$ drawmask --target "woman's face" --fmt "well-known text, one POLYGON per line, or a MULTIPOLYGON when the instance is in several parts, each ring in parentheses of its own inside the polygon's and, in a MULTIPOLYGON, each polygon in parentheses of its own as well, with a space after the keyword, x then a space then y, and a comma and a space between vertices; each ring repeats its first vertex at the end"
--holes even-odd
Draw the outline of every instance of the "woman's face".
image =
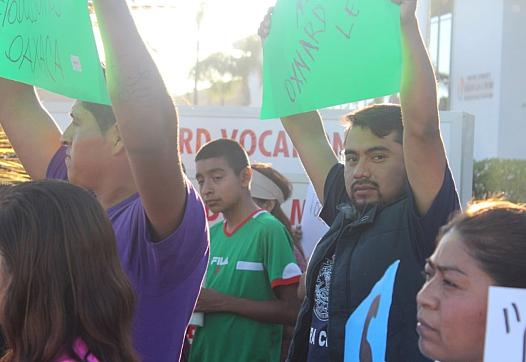
POLYGON ((426 282, 417 296, 418 311, 417 316, 417 331, 419 335, 419 349, 427 356, 432 359, 447 362, 459 361, 466 362, 483 361, 488 287, 495 284, 491 277, 482 270, 474 259, 466 252, 465 246, 457 232, 453 229, 442 237, 435 252, 428 260, 425 267, 426 282))

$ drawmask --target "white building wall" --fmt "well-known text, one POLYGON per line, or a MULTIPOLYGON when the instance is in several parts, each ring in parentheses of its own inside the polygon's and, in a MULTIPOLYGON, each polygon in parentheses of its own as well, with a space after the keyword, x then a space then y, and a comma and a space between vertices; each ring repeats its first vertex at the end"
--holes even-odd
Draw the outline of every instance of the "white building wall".
POLYGON ((475 141, 474 158, 478 160, 491 157, 497 157, 499 153, 499 126, 501 99, 500 92, 502 85, 501 79, 503 38, 503 5, 511 0, 457 0, 454 4, 453 16, 451 82, 450 102, 452 111, 462 111, 475 115, 475 141))
POLYGON ((429 24, 430 8, 431 0, 420 0, 417 4, 417 8, 416 15, 419 23, 420 31, 425 43, 428 44, 429 42, 429 24))
POLYGON ((526 142, 524 141, 526 133, 526 20, 526 0, 504 0, 503 19, 501 79, 500 108, 500 130, 498 136, 498 156, 502 158, 526 158, 526 142))

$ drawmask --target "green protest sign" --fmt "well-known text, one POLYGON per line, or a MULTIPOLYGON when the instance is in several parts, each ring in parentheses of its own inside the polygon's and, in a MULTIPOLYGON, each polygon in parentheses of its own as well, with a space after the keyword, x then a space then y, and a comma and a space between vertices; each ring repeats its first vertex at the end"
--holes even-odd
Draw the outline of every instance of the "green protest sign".
POLYGON ((111 104, 100 63, 89 17, 87 0, 0 0, 0 77, 34 85, 69 97, 101 104, 111 104))
POLYGON ((388 0, 279 0, 273 12, 271 30, 264 44, 264 73, 263 104, 261 114, 262 119, 274 118, 365 99, 388 95, 398 92, 400 88, 401 63, 400 16, 399 6, 388 0))

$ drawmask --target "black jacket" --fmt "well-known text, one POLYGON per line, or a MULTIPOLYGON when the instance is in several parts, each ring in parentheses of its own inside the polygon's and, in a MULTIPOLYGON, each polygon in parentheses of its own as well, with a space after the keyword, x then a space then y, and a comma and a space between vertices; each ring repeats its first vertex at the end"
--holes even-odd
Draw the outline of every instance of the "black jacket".
MULTIPOLYGON (((459 208, 458 198, 448 169, 443 185, 431 209, 434 228, 425 223, 426 228, 431 230, 423 230, 421 219, 416 213, 414 203, 410 195, 403 195, 397 200, 385 206, 371 206, 358 213, 350 204, 338 205, 338 211, 329 230, 318 244, 310 260, 306 277, 306 297, 300 310, 289 354, 289 362, 306 361, 309 346, 308 342, 313 311, 315 285, 320 267, 327 257, 335 256, 330 285, 329 298, 328 345, 330 361, 343 361, 345 335, 345 325, 349 317, 371 291, 387 270, 396 260, 400 260, 394 287, 392 302, 389 315, 386 352, 385 359, 390 362, 408 362, 429 361, 419 352, 416 328, 416 296, 423 283, 422 271, 426 259, 433 251, 433 243, 422 241, 426 239, 435 238, 439 227, 446 222, 451 211, 459 208), (439 217, 433 213, 439 208, 439 217)), ((331 171, 326 183, 325 195, 336 192, 329 179, 339 177, 337 192, 344 193, 343 178, 343 167, 331 171)))

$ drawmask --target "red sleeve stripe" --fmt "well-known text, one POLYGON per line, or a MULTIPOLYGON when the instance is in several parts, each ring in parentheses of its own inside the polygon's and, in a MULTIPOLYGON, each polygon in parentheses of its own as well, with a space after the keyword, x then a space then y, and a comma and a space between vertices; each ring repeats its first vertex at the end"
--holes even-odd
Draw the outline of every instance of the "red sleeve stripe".
POLYGON ((271 286, 273 288, 280 286, 286 286, 296 284, 298 284, 300 280, 301 276, 300 275, 287 279, 277 279, 272 281, 271 286))

